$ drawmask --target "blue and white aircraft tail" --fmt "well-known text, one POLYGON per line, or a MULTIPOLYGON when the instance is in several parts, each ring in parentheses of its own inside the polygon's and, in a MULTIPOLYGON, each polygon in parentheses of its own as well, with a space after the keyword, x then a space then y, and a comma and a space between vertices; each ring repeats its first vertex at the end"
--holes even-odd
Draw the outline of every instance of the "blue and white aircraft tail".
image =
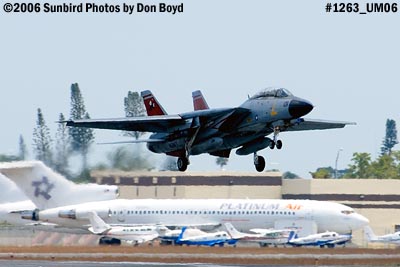
POLYGON ((15 162, 0 163, 0 172, 15 183, 35 205, 39 209, 45 209, 68 205, 79 204, 84 202, 110 200, 118 198, 119 192, 118 187, 113 185, 83 184, 76 184, 66 178, 39 161, 19 161, 15 162))

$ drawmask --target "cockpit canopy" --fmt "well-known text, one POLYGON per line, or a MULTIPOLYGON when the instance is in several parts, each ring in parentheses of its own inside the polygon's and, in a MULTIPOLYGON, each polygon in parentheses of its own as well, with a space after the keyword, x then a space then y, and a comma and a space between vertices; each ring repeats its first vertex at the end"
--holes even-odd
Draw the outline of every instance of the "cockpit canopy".
POLYGON ((250 98, 251 99, 255 99, 271 97, 278 98, 282 98, 290 96, 293 96, 293 94, 288 90, 284 88, 273 88, 269 87, 259 92, 250 98))

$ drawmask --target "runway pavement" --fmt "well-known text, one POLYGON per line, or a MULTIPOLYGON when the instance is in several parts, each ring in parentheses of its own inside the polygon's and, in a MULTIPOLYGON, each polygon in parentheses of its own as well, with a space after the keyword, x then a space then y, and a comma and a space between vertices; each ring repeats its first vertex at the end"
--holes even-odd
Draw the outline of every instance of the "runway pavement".
POLYGON ((158 263, 185 266, 192 266, 196 263, 209 264, 225 266, 233 264, 245 266, 252 265, 273 265, 277 264, 292 265, 365 265, 398 265, 400 261, 400 254, 397 249, 369 249, 347 248, 322 249, 318 248, 246 248, 240 247, 236 248, 230 247, 169 247, 157 246, 129 247, 125 246, 119 247, 55 247, 0 247, 0 260, 14 262, 13 266, 40 266, 28 264, 48 261, 53 263, 57 262, 56 266, 62 266, 63 262, 83 262, 90 265, 77 265, 81 266, 91 266, 90 263, 97 262, 96 266, 115 266, 115 264, 123 264, 120 266, 136 266, 137 262, 158 263), (14 265, 18 263, 27 265, 14 265))

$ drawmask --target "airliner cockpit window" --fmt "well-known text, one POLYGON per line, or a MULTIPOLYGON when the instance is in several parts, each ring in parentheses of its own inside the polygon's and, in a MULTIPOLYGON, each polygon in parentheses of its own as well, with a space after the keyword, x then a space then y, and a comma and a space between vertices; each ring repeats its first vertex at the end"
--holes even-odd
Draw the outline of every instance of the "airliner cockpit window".
POLYGON ((352 210, 344 210, 340 212, 347 215, 354 213, 354 211, 352 210))

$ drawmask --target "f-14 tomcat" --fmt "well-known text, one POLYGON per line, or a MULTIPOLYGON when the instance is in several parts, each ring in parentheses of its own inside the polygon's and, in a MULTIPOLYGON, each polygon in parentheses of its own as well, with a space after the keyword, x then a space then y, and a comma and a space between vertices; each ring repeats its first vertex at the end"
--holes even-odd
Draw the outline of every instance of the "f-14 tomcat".
POLYGON ((301 118, 313 109, 313 105, 307 100, 295 96, 286 89, 282 88, 269 88, 252 96, 239 107, 210 109, 201 92, 197 91, 192 93, 194 107, 194 111, 168 116, 164 109, 150 91, 142 91, 142 95, 148 116, 144 117, 132 117, 113 119, 97 119, 71 120, 67 121, 67 126, 133 131, 153 132, 149 139, 132 142, 146 142, 149 150, 156 153, 164 153, 168 155, 178 157, 177 166, 180 171, 185 171, 189 163, 189 156, 207 153, 216 156, 228 158, 232 149, 238 148, 235 154, 242 155, 254 154, 254 164, 257 171, 262 172, 265 167, 265 159, 256 152, 267 147, 281 149, 283 142, 278 138, 279 132, 286 131, 319 130, 325 129, 342 128, 349 123, 345 122, 314 120, 301 118), (272 134, 272 138, 267 137, 272 134))

